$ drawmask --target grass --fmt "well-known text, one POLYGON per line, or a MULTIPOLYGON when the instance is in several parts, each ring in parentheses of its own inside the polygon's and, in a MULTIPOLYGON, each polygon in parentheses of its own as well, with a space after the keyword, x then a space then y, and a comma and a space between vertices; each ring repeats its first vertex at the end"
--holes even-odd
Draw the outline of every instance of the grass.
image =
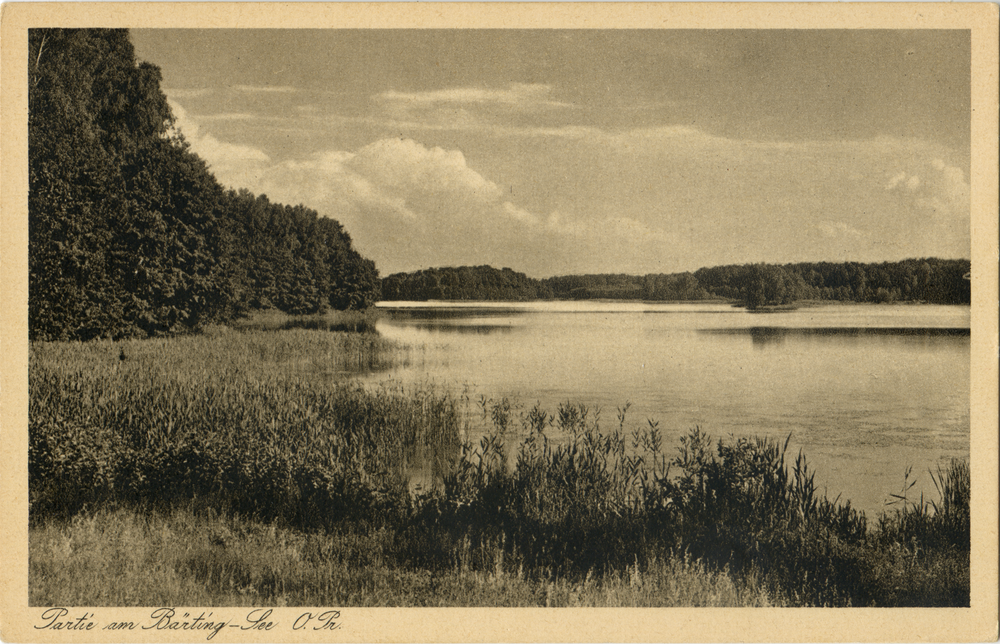
POLYGON ((163 606, 187 605, 226 606, 769 606, 769 597, 758 589, 739 589, 725 572, 711 571, 701 562, 684 557, 654 562, 646 568, 630 567, 615 575, 590 577, 574 583, 564 578, 535 579, 501 566, 482 571, 458 566, 441 572, 394 564, 392 531, 384 529, 365 531, 345 529, 322 532, 296 530, 261 521, 217 514, 196 502, 179 509, 139 511, 135 509, 100 510, 70 518, 47 518, 30 531, 30 605, 163 606))
POLYGON ((244 331, 252 330, 273 331, 296 329, 305 329, 343 332, 348 333, 375 333, 379 310, 373 307, 363 310, 331 310, 323 314, 307 315, 290 315, 277 310, 253 311, 245 318, 231 324, 234 329, 244 331))
POLYGON ((73 514, 87 507, 153 500, 161 502, 207 495, 229 510, 269 517, 293 517, 301 523, 326 522, 341 514, 360 514, 393 495, 405 494, 407 465, 417 447, 431 447, 457 434, 457 417, 452 401, 429 390, 406 394, 385 388, 369 390, 336 377, 338 373, 364 370, 388 364, 397 349, 377 336, 294 330, 277 334, 259 331, 141 342, 33 345, 30 358, 30 399, 29 498, 32 515, 51 513, 73 514))
POLYGON ((250 327, 166 340, 34 344, 30 352, 30 601, 37 605, 362 605, 599 606, 668 605, 967 606, 969 601, 969 471, 966 462, 956 462, 934 474, 939 500, 909 499, 905 483, 897 507, 874 519, 818 493, 805 457, 786 455, 787 443, 745 438, 714 441, 697 427, 670 449, 655 422, 632 426, 626 405, 608 427, 595 409, 564 403, 552 415, 541 409, 520 410, 512 401, 481 399, 475 427, 463 400, 431 388, 360 387, 342 375, 382 368, 407 357, 406 351, 372 334, 250 327), (415 494, 407 477, 428 458, 434 485, 415 494))

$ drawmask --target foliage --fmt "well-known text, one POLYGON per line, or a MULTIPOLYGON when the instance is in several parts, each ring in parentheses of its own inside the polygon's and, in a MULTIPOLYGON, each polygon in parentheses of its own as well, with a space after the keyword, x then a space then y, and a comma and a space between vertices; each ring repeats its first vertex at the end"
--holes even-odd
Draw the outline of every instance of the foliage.
POLYGON ((86 506, 140 502, 165 502, 196 497, 212 498, 217 507, 248 515, 286 520, 301 526, 334 524, 346 517, 361 519, 380 516, 376 509, 393 498, 406 496, 405 467, 414 450, 424 443, 445 440, 427 431, 453 436, 457 430, 457 417, 451 401, 428 390, 407 395, 388 389, 366 391, 348 383, 325 384, 321 376, 329 371, 367 371, 377 367, 395 348, 376 336, 297 330, 279 334, 260 332, 129 343, 94 342, 83 345, 35 345, 32 350, 29 380, 30 398, 29 492, 32 516, 76 513, 86 506))
POLYGON ((700 269, 694 273, 632 275, 620 274, 593 274, 560 276, 537 280, 507 269, 498 270, 488 266, 451 268, 433 268, 415 272, 394 274, 382 279, 382 297, 386 300, 458 300, 513 301, 541 299, 604 299, 658 301, 686 301, 722 298, 738 301, 750 309, 787 305, 802 299, 880 303, 903 302, 925 302, 943 304, 967 304, 971 301, 970 264, 969 260, 946 260, 927 258, 868 264, 853 262, 834 263, 820 262, 777 265, 769 264, 728 265, 700 269))
POLYGON ((374 263, 360 256, 352 247, 350 237, 339 223, 301 205, 292 207, 271 203, 266 196, 255 196, 245 190, 226 193, 225 201, 233 239, 231 261, 237 282, 241 287, 241 299, 252 309, 276 309, 294 315, 325 313, 328 308, 340 310, 367 308, 379 300, 379 282, 374 263))
POLYGON ((167 134, 173 118, 159 86, 160 72, 155 66, 137 63, 125 30, 35 30, 29 32, 29 323, 33 338, 71 338, 116 337, 161 332, 214 319, 226 297, 213 277, 217 253, 218 187, 201 160, 188 152, 182 141, 167 134))
POLYGON ((31 338, 45 340, 141 337, 181 332, 232 319, 253 307, 275 306, 291 313, 323 312, 327 307, 363 309, 378 299, 378 277, 374 265, 351 248, 351 239, 337 223, 303 207, 286 208, 245 193, 226 193, 176 130, 168 102, 160 89, 161 71, 151 64, 137 62, 126 30, 90 29, 33 29, 29 31, 29 198, 29 331, 31 338))
POLYGON ((656 423, 633 432, 629 442, 624 435, 624 410, 620 410, 619 431, 601 433, 598 420, 579 406, 561 405, 556 419, 535 408, 520 419, 527 436, 512 461, 507 439, 510 421, 505 400, 482 404, 494 427, 475 448, 467 444, 458 465, 439 492, 423 498, 402 536, 406 554, 416 566, 446 569, 459 559, 473 569, 487 569, 497 561, 530 574, 579 579, 588 574, 613 575, 634 564, 637 570, 684 552, 715 569, 728 570, 739 583, 761 588, 766 596, 796 605, 850 606, 969 605, 968 534, 952 528, 968 516, 968 490, 962 487, 961 467, 946 476, 950 487, 941 494, 952 511, 929 513, 921 520, 884 518, 871 530, 864 514, 818 494, 803 456, 799 454, 791 468, 785 462, 786 445, 759 438, 740 438, 715 444, 699 428, 682 438, 677 456, 668 460, 661 452, 656 423), (545 433, 553 424, 569 437, 555 446, 545 433))
POLYGON ((714 297, 690 272, 675 274, 649 274, 642 276, 636 276, 620 274, 600 274, 561 276, 546 279, 542 282, 550 287, 555 297, 566 299, 608 299, 662 301, 679 301, 708 299, 714 297))
POLYGON ((521 301, 552 298, 551 291, 543 283, 507 268, 498 269, 486 265, 474 267, 434 268, 408 273, 398 273, 382 278, 382 298, 387 301, 466 300, 493 301, 521 301))
POLYGON ((942 304, 967 304, 971 301, 970 262, 966 260, 948 260, 925 258, 893 262, 869 263, 845 262, 841 263, 819 262, 778 265, 757 264, 720 266, 700 269, 693 275, 716 295, 741 301, 751 308, 786 303, 801 299, 882 303, 891 302, 924 302, 942 304))

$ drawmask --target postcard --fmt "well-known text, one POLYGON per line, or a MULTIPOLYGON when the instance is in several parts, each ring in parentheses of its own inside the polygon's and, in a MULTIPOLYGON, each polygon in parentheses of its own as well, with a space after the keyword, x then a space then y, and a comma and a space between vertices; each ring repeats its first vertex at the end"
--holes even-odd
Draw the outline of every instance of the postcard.
POLYGON ((995 641, 998 636, 998 212, 998 10, 995 4, 482 3, 6 3, 2 8, 2 479, 0 634, 8 642, 995 641))

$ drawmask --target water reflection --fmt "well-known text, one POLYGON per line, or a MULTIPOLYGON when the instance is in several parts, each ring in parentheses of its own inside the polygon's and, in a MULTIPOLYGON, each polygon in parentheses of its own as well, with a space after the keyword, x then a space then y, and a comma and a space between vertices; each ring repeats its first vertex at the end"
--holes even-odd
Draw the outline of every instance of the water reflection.
POLYGON ((788 338, 793 338, 798 340, 829 339, 841 344, 856 345, 869 342, 874 338, 881 338, 889 341, 928 346, 955 339, 961 340, 970 337, 970 328, 938 327, 773 327, 755 326, 751 327, 714 328, 697 330, 702 335, 749 336, 754 348, 765 348, 783 345, 788 338))
MULTIPOLYGON (((925 473, 944 458, 969 456, 969 307, 869 305, 816 307, 759 316, 723 305, 695 304, 610 303, 591 301, 494 305, 384 307, 378 328, 382 336, 414 349, 411 363, 394 369, 388 375, 403 383, 435 382, 460 396, 504 398, 553 411, 566 401, 604 408, 605 424, 613 422, 613 409, 632 402, 630 428, 651 418, 660 423, 668 451, 696 424, 716 437, 764 435, 783 438, 792 433, 794 449, 802 448, 818 471, 817 483, 866 510, 880 509, 887 493, 899 490, 897 479, 907 466, 925 473)), ((936 499, 927 475, 920 484, 936 499)))
POLYGON ((510 334, 514 328, 508 324, 452 324, 430 323, 411 323, 406 326, 415 330, 439 334, 483 335, 500 334, 510 334))
POLYGON ((747 327, 743 328, 721 328, 699 329, 699 332, 709 334, 740 335, 750 335, 754 337, 786 336, 791 335, 842 336, 879 336, 966 337, 970 336, 970 329, 966 328, 932 327, 806 327, 802 328, 788 327, 747 327))
POLYGON ((763 327, 749 329, 752 343, 756 347, 766 347, 776 345, 780 345, 784 343, 787 334, 781 329, 763 327))
POLYGON ((457 307, 441 306, 439 307, 429 307, 383 308, 379 309, 385 317, 391 320, 419 320, 423 319, 442 320, 471 319, 489 317, 506 317, 524 315, 530 311, 520 308, 491 306, 475 307, 457 307))

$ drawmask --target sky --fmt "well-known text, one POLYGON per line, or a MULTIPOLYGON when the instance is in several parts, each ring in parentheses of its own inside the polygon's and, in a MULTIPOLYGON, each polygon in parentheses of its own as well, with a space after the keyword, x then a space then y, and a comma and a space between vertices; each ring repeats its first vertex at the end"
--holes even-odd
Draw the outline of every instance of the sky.
POLYGON ((265 194, 273 202, 304 205, 343 223, 360 253, 374 260, 382 275, 431 267, 491 264, 539 277, 585 273, 672 273, 731 263, 819 261, 893 261, 910 257, 970 257, 970 36, 968 31, 784 30, 132 30, 137 57, 161 67, 165 91, 182 134, 225 186, 265 194))

